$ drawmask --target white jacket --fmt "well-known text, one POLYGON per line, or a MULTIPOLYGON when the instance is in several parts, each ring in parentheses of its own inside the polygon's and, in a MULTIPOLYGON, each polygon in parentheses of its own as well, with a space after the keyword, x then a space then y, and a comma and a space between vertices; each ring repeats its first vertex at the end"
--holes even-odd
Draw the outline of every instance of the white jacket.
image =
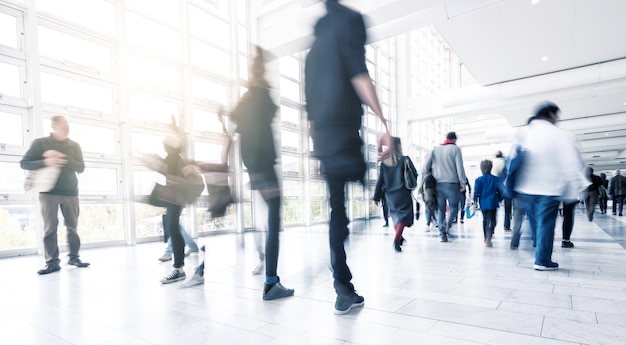
POLYGON ((538 195, 558 196, 564 199, 575 199, 579 192, 586 188, 585 181, 582 172, 584 166, 573 135, 568 132, 545 120, 536 119, 518 131, 513 149, 519 144, 527 151, 520 169, 515 188, 516 192, 525 194, 538 195))

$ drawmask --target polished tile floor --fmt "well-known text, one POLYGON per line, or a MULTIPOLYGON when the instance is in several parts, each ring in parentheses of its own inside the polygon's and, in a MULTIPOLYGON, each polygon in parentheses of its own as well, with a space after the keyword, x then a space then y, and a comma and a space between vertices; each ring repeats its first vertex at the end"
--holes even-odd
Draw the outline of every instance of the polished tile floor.
MULTIPOLYGON (((250 274, 257 261, 254 233, 212 236, 198 239, 207 246, 206 284, 184 289, 180 283, 161 285, 158 280, 171 270, 171 263, 159 263, 164 244, 156 243, 82 250, 82 258, 92 263, 91 267, 82 269, 64 265, 60 272, 44 276, 35 274, 44 261, 40 255, 0 259, 0 344, 9 344, 378 344, 626 344, 626 281, 625 218, 598 214, 592 223, 578 210, 573 238, 576 248, 560 249, 560 224, 553 257, 562 266, 559 271, 541 272, 532 270, 533 254, 529 238, 524 235, 519 250, 509 251, 509 233, 503 233, 501 222, 496 229, 493 248, 483 247, 480 214, 453 228, 451 242, 439 243, 436 232, 426 232, 423 219, 406 232, 407 242, 402 253, 393 252, 390 230, 383 229, 379 220, 353 223, 347 250, 356 288, 365 298, 365 306, 342 316, 333 315, 334 295, 329 267, 326 227, 290 228, 282 233, 279 273, 285 286, 295 288, 295 297, 266 302, 261 299, 263 277, 250 274)), ((193 255, 186 259, 189 277, 202 256, 193 255)))

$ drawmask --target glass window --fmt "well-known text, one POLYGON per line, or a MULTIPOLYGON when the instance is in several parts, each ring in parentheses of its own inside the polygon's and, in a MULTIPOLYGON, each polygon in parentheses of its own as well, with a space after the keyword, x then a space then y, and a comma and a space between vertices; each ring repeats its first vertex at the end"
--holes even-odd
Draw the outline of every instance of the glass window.
MULTIPOLYGON (((94 153, 99 154, 116 155, 117 139, 115 129, 101 126, 96 126, 74 123, 69 119, 70 132, 69 137, 80 145, 83 153, 94 153)), ((43 119, 43 129, 51 128, 51 119, 43 119)))
POLYGON ((232 1, 220 0, 212 0, 208 1, 203 1, 208 5, 203 7, 207 9, 213 13, 217 14, 223 17, 228 17, 229 12, 228 9, 229 9, 228 4, 232 1))
POLYGON ((300 175, 301 173, 301 161, 300 157, 287 155, 282 155, 282 168, 283 174, 288 175, 300 175))
POLYGON ((18 50, 18 42, 17 17, 8 14, 0 12, 0 45, 7 46, 18 50))
POLYGON ((192 76, 192 96, 198 99, 225 105, 229 104, 228 99, 229 101, 229 89, 228 85, 225 85, 208 79, 197 76, 192 76))
POLYGON ((165 184, 165 177, 161 174, 154 171, 146 170, 133 170, 134 192, 134 196, 150 195, 156 182, 163 185, 165 184))
POLYGON ((189 6, 189 29, 191 35, 206 40, 219 46, 228 49, 230 46, 230 29, 227 22, 214 16, 195 6, 189 6))
POLYGON ((130 101, 130 110, 132 119, 170 124, 173 116, 178 120, 179 118, 179 109, 180 105, 171 101, 164 100, 164 98, 150 95, 135 93, 131 93, 129 97, 130 101))
POLYGON ((223 145, 218 143, 200 142, 195 142, 194 144, 195 148, 194 153, 194 160, 212 163, 221 163, 221 154, 223 149, 223 145))
POLYGON ((326 182, 311 182, 309 183, 311 196, 313 198, 326 198, 327 192, 326 182))
POLYGON ((281 138, 282 148, 289 151, 296 152, 300 152, 301 150, 300 137, 300 133, 290 131, 286 130, 281 130, 281 138))
POLYGON ((172 29, 129 11, 126 11, 126 24, 127 22, 126 33, 128 42, 135 45, 164 56, 180 59, 181 49, 180 34, 172 29))
POLYGON ((364 218, 366 214, 366 203, 365 201, 361 199, 362 200, 352 200, 352 217, 353 219, 364 218))
POLYGON ((320 161, 316 159, 309 159, 309 172, 310 176, 315 177, 321 177, 320 161))
POLYGON ((36 5, 39 10, 42 10, 67 19, 98 31, 106 33, 112 36, 115 35, 116 21, 116 9, 114 4, 106 0, 93 0, 89 1, 79 0, 47 0, 45 1, 36 1, 36 5))
POLYGON ((177 0, 160 1, 148 0, 125 0, 126 6, 135 9, 169 25, 176 27, 179 27, 179 1, 177 0))
POLYGON ((146 154, 157 154, 162 157, 165 157, 166 154, 163 147, 163 134, 134 133, 131 134, 131 140, 133 152, 133 156, 137 157, 146 154))
POLYGON ((238 43, 238 49, 240 53, 248 54, 248 34, 247 27, 246 27, 242 25, 238 25, 237 27, 238 43))
POLYGON ((247 56, 243 55, 239 55, 239 77, 244 80, 248 80, 248 61, 247 56))
POLYGON ((285 197, 291 197, 302 198, 303 192, 303 182, 299 180, 283 180, 283 193, 285 197))
POLYGON ((211 46, 211 45, 192 39, 190 41, 190 55, 192 64, 199 67, 220 75, 229 76, 231 72, 230 64, 231 64, 229 53, 211 46))
POLYGON ((85 171, 81 173, 78 179, 79 183, 79 191, 81 196, 88 195, 93 195, 97 196, 106 195, 118 195, 118 184, 117 169, 113 168, 102 168, 92 167, 87 164, 85 171))
POLYGON ((41 74, 41 82, 42 100, 47 103, 56 104, 63 106, 74 106, 84 109, 90 109, 109 114, 114 113, 114 92, 112 88, 100 85, 89 83, 43 72, 41 74))
MULTIPOLYGON (((80 238, 82 243, 90 243, 106 241, 124 240, 123 212, 123 208, 122 204, 96 204, 82 203, 80 209, 79 223, 78 226, 80 233, 80 238)), ((59 239, 63 238, 66 239, 66 235, 61 235, 61 232, 66 230, 64 226, 63 229, 59 229, 59 239)))
POLYGON ((0 61, 0 93, 4 96, 10 96, 18 98, 23 98, 22 89, 21 87, 22 83, 20 79, 20 66, 0 61))
MULTIPOLYGON (((40 239, 36 239, 35 224, 35 215, 40 211, 33 206, 27 205, 0 205, 0 251, 30 248, 35 248, 40 239)), ((1 175, 4 170, 0 170, 1 175)))
POLYGON ((311 203, 311 222, 318 222, 327 221, 328 219, 328 204, 326 201, 316 200, 312 200, 311 203))
MULTIPOLYGON (((0 194, 25 194, 24 187, 25 174, 26 174, 24 170, 22 170, 18 162, 0 162, 0 194)), ((2 224, 1 220, 0 224, 2 224)))
MULTIPOLYGON (((199 209, 197 216, 197 228, 200 233, 205 232, 217 231, 234 229, 235 227, 234 209, 231 204, 227 209, 224 217, 213 218, 205 209, 203 210, 199 209)), ((205 205, 201 206, 205 208, 205 205)))
POLYGON ((304 221, 304 214, 303 201, 301 200, 290 199, 286 198, 283 204, 283 220, 286 225, 295 224, 302 224, 304 221))
POLYGON ((281 76, 280 79, 280 90, 281 96, 285 97, 298 102, 300 101, 300 84, 297 83, 291 80, 281 76))
POLYGON ((288 125, 295 127, 300 127, 300 114, 299 110, 288 106, 282 105, 280 107, 280 114, 282 123, 288 125))
POLYGON ((148 57, 130 53, 127 57, 127 67, 126 76, 131 83, 141 84, 145 86, 154 87, 167 91, 176 93, 180 93, 181 87, 181 74, 180 69, 174 66, 159 62, 148 57))
POLYGON ((239 1, 241 2, 236 2, 237 16, 239 23, 246 24, 247 24, 247 2, 243 2, 239 1))
POLYGON ((217 113, 213 111, 203 110, 196 108, 192 110, 192 115, 193 129, 199 131, 207 131, 217 133, 223 133, 222 125, 217 117, 217 113))
POLYGON ((243 172, 242 175, 242 183, 244 187, 243 190, 243 199, 248 200, 252 199, 252 191, 250 188, 250 182, 249 175, 247 172, 243 172))
POLYGON ((291 56, 285 56, 279 59, 279 64, 280 74, 295 80, 298 81, 300 80, 300 64, 299 60, 291 56))
POLYGON ((162 216, 165 212, 165 209, 160 207, 155 207, 148 204, 134 203, 136 234, 137 238, 142 238, 162 235, 163 231, 162 220, 162 216))
POLYGON ((40 25, 38 28, 39 40, 39 48, 41 55, 53 58, 62 62, 70 67, 75 67, 70 63, 75 63, 92 68, 98 71, 102 71, 110 74, 112 70, 112 49, 62 32, 40 25))
POLYGON ((0 123, 2 124, 0 127, 0 144, 4 144, 20 146, 24 146, 24 137, 23 118, 21 114, 17 114, 4 112, 0 111, 0 123))

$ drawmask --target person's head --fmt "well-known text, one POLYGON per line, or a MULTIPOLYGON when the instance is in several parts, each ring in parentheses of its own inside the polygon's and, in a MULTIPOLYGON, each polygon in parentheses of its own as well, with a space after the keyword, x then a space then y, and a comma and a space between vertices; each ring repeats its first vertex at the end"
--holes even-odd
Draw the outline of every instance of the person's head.
POLYGON ((171 153, 180 153, 182 150, 182 139, 177 136, 172 134, 168 134, 163 140, 163 145, 164 149, 168 154, 171 153))
POLYGON ((481 160, 480 166, 481 172, 484 174, 490 174, 493 166, 493 164, 491 160, 483 160, 482 162, 481 160))
POLYGON ((620 169, 616 169, 613 173, 613 176, 617 176, 620 175, 621 172, 620 169))
POLYGON ((265 78, 266 67, 265 66, 267 56, 267 52, 259 46, 255 46, 256 55, 254 56, 252 64, 250 67, 250 82, 251 86, 256 86, 269 87, 269 84, 265 78))
POLYGON ((605 173, 601 173, 600 176, 602 180, 606 180, 606 174, 605 173))
POLYGON ((585 170, 585 174, 588 178, 589 177, 593 174, 593 170, 594 171, 592 167, 586 167, 585 170))
POLYGON ((528 120, 528 124, 529 123, 534 120, 544 120, 554 124, 559 120, 560 108, 555 104, 549 101, 547 101, 538 105, 535 109, 535 115, 528 120))
POLYGON ((496 153, 495 157, 498 158, 504 158, 503 154, 499 149, 496 153))
POLYGON ((69 133, 69 125, 65 117, 60 115, 56 115, 51 118, 51 126, 53 131, 52 134, 56 139, 60 140, 64 140, 68 137, 69 133))
POLYGON ((454 132, 449 132, 448 134, 447 132, 446 138, 447 140, 456 142, 457 138, 456 133, 454 132))

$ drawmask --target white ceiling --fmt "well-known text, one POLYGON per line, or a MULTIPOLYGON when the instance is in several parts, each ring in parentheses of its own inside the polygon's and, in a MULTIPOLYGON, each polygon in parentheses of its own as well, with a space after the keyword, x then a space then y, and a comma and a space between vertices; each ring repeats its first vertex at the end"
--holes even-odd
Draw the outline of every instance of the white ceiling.
MULTIPOLYGON (((489 150, 489 158, 495 148, 509 141, 514 127, 523 125, 530 116, 535 105, 544 100, 552 100, 562 108, 560 126, 574 132, 577 136, 584 160, 598 172, 619 168, 626 171, 626 19, 626 0, 354 0, 341 0, 344 4, 363 12, 369 19, 369 36, 373 41, 386 38, 433 24, 478 83, 442 94, 414 97, 406 110, 409 119, 422 119, 453 116, 460 119, 457 132, 467 152, 475 152, 476 159, 485 154, 480 150, 489 150), (480 127, 463 123, 463 118, 488 117, 480 127)), ((303 50, 311 39, 311 25, 323 12, 323 2, 312 0, 272 0, 270 6, 266 6, 258 23, 266 44, 281 54, 303 50), (288 23, 277 18, 291 18, 288 23)))

